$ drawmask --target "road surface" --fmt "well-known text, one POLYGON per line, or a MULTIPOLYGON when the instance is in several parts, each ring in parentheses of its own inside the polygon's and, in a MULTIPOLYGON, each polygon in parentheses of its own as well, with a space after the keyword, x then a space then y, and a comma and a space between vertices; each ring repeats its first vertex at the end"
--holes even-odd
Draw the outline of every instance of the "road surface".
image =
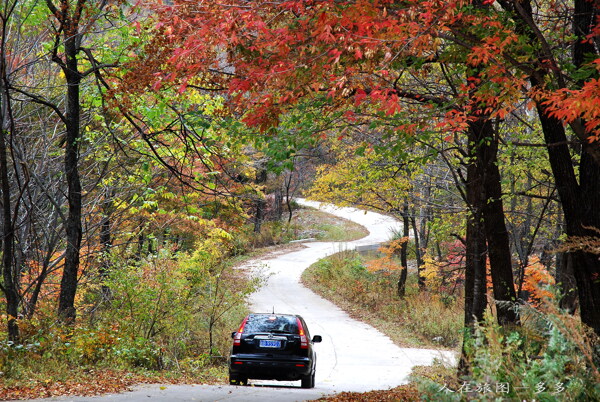
POLYGON ((351 318, 339 308, 306 288, 299 281, 303 270, 318 260, 339 251, 389 240, 393 229, 400 230, 400 224, 392 218, 371 212, 366 212, 351 208, 339 208, 299 199, 299 204, 315 207, 332 214, 357 222, 368 229, 369 235, 359 240, 348 242, 306 242, 302 249, 247 263, 244 267, 269 274, 267 284, 249 298, 251 309, 256 312, 294 313, 304 316, 312 335, 321 335, 324 342, 314 345, 318 356, 315 389, 302 389, 299 382, 283 382, 250 380, 251 386, 168 385, 164 386, 152 385, 141 386, 130 392, 99 397, 73 398, 57 398, 52 400, 95 401, 145 401, 149 400, 180 401, 301 401, 316 399, 324 395, 345 391, 366 391, 391 388, 406 383, 407 376, 414 365, 430 365, 435 357, 452 360, 452 353, 425 349, 399 348, 389 338, 370 326, 351 318))

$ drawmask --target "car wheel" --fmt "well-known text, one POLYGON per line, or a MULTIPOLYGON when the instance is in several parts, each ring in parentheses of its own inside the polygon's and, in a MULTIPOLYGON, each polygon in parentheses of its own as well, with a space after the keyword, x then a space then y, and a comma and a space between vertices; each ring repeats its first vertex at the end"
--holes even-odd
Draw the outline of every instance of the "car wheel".
POLYGON ((301 387, 304 388, 314 388, 315 384, 315 372, 312 373, 312 374, 304 376, 302 376, 301 381, 301 387))

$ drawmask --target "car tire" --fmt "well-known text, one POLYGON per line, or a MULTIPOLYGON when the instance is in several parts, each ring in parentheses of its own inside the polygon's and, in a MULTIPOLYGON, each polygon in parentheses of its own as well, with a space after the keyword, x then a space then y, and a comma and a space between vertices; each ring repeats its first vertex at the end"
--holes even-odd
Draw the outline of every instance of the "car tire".
POLYGON ((301 381, 301 387, 304 388, 314 388, 315 384, 315 372, 312 373, 312 374, 304 376, 302 376, 301 381))

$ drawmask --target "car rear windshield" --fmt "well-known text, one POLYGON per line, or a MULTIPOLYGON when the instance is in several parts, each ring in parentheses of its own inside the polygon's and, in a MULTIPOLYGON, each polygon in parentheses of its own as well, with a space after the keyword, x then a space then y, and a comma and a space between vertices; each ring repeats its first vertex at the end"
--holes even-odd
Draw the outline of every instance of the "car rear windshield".
POLYGON ((244 333, 249 334, 265 332, 297 334, 299 333, 296 316, 268 315, 250 315, 244 329, 244 333))

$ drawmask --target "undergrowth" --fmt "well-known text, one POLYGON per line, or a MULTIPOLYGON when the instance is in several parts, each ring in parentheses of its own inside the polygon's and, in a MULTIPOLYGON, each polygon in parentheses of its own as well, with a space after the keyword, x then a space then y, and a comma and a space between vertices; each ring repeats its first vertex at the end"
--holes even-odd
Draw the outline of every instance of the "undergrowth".
MULTIPOLYGON (((102 280, 82 281, 77 300, 78 320, 71 326, 58 323, 54 309, 55 299, 48 294, 40 303, 33 318, 19 320, 21 338, 18 344, 8 341, 0 341, 0 375, 2 382, 0 393, 11 387, 25 387, 71 381, 75 378, 85 378, 89 371, 119 371, 144 376, 208 382, 224 378, 226 374, 224 363, 230 344, 230 333, 246 313, 245 298, 261 284, 259 279, 246 279, 242 273, 235 270, 229 260, 233 242, 225 232, 216 231, 197 243, 192 252, 172 252, 168 246, 140 260, 112 261, 113 268, 102 280)), ((0 334, 4 340, 7 334, 0 334)))
POLYGON ((465 348, 469 367, 468 374, 457 378, 453 381, 443 382, 423 378, 419 380, 422 399, 431 401, 444 400, 482 400, 591 401, 600 400, 600 341, 590 328, 584 327, 579 318, 558 309, 556 297, 542 300, 540 306, 523 305, 517 306, 522 326, 502 328, 491 314, 487 314, 484 322, 477 326, 472 336, 466 337, 465 348))
POLYGON ((362 226, 352 221, 341 218, 310 208, 300 208, 295 210, 292 221, 268 221, 263 223, 259 233, 255 233, 252 226, 243 227, 236 239, 236 249, 238 253, 245 253, 252 250, 277 245, 283 245, 295 240, 314 239, 320 241, 352 241, 368 235, 368 231, 362 226))
MULTIPOLYGON (((553 401, 600 401, 600 341, 593 331, 581 324, 579 317, 565 313, 557 307, 556 297, 537 299, 538 303, 517 305, 521 326, 500 327, 489 309, 484 321, 474 329, 473 335, 466 337, 465 346, 469 370, 459 377, 456 369, 441 362, 430 367, 412 373, 413 386, 418 386, 419 399, 429 401, 504 400, 553 401)), ((313 265, 303 276, 304 282, 321 294, 337 303, 351 314, 372 324, 384 332, 402 346, 458 346, 462 340, 462 307, 456 300, 461 298, 441 291, 446 287, 432 286, 433 290, 419 290, 415 274, 409 274, 405 299, 400 299, 395 294, 396 271, 368 271, 369 262, 355 252, 343 251, 313 265)), ((373 398, 368 393, 348 395, 341 400, 392 400, 407 391, 401 387, 373 398)), ((554 292, 550 285, 535 293, 549 295, 554 292)))
POLYGON ((18 343, 8 342, 4 327, 0 330, 0 400, 30 398, 65 394, 92 395, 103 392, 117 392, 132 384, 144 382, 179 382, 198 383, 225 382, 227 375, 225 363, 231 340, 230 334, 246 313, 245 297, 261 284, 260 278, 248 279, 242 271, 233 268, 243 255, 265 246, 276 245, 317 234, 322 240, 349 239, 360 235, 354 224, 347 221, 342 222, 343 230, 335 229, 330 217, 326 220, 318 210, 300 210, 292 223, 264 222, 260 233, 253 233, 251 225, 239 229, 232 235, 216 228, 202 235, 191 250, 183 251, 166 244, 156 251, 145 256, 127 257, 111 256, 110 261, 111 270, 105 276, 87 273, 81 278, 76 305, 78 314, 75 326, 65 325, 56 320, 56 295, 54 291, 44 294, 31 318, 20 317, 19 323, 21 337, 18 343))
POLYGON ((304 273, 303 280, 309 287, 343 307, 353 315, 370 323, 384 332, 398 344, 404 346, 435 347, 445 347, 454 348, 458 346, 461 340, 462 319, 463 315, 460 298, 434 291, 418 289, 416 273, 409 273, 405 298, 399 298, 396 293, 399 270, 387 270, 371 271, 367 269, 368 261, 358 253, 351 251, 343 251, 316 263, 304 273))

